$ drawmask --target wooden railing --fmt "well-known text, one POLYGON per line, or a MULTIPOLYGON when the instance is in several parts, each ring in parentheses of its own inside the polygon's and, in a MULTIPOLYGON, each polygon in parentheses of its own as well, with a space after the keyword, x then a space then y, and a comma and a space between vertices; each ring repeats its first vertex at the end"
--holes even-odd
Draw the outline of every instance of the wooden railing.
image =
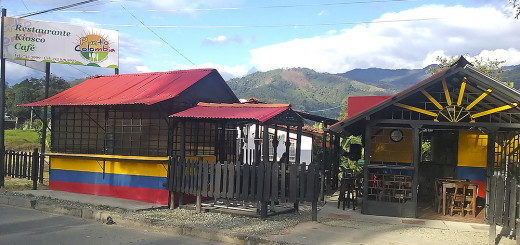
MULTIPOLYGON (((241 201, 262 202, 262 207, 260 211, 263 218, 267 215, 267 202, 286 202, 297 203, 306 201, 313 203, 313 220, 315 215, 316 204, 318 197, 318 173, 316 164, 291 164, 272 162, 253 165, 229 162, 219 163, 209 162, 203 162, 202 159, 191 161, 172 157, 169 162, 168 180, 167 184, 169 191, 181 194, 190 194, 196 196, 199 201, 201 197, 226 198, 234 199, 241 201)), ((197 205, 201 205, 198 200, 197 205)))
POLYGON ((15 178, 26 178, 29 180, 33 180, 33 189, 37 189, 37 182, 43 183, 43 164, 44 162, 40 160, 40 155, 36 149, 32 152, 25 152, 5 151, 4 160, 4 176, 15 178))

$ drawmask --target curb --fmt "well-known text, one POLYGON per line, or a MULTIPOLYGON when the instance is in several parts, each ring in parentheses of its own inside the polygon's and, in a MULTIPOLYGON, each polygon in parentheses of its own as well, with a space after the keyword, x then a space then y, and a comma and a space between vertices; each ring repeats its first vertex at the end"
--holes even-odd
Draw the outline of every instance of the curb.
POLYGON ((138 221, 125 218, 124 214, 112 211, 98 210, 94 208, 74 207, 65 206, 58 203, 39 202, 36 198, 23 195, 19 196, 2 195, 0 192, 0 204, 25 208, 32 209, 54 214, 71 216, 84 219, 97 221, 104 224, 108 216, 112 217, 116 224, 125 227, 142 228, 157 231, 171 235, 188 236, 213 241, 217 241, 235 244, 258 245, 287 245, 294 244, 289 242, 268 240, 259 236, 216 231, 204 228, 183 226, 171 227, 163 227, 159 228, 153 226, 153 221, 138 221))

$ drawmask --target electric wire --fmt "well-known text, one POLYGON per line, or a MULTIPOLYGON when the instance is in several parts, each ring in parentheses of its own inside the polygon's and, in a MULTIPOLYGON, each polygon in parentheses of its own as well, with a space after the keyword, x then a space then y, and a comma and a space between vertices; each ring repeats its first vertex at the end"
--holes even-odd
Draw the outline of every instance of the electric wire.
MULTIPOLYGON (((230 7, 208 8, 194 8, 172 9, 160 9, 130 10, 126 10, 128 11, 151 12, 185 12, 208 11, 236 10, 261 9, 289 8, 307 7, 330 6, 347 5, 364 4, 379 3, 400 2, 421 1, 419 0, 373 0, 371 1, 361 1, 347 2, 325 3, 314 3, 304 4, 282 5, 254 6, 246 7, 230 7)), ((86 12, 90 13, 101 12, 107 12, 103 10, 92 10, 78 11, 70 10, 62 12, 86 12)), ((123 11, 113 10, 109 12, 125 12, 123 11)), ((109 2, 120 2, 118 1, 106 1, 109 2)))
POLYGON ((58 11, 82 5, 84 4, 94 2, 99 0, 85 0, 87 1, 78 2, 71 4, 63 6, 45 10, 41 11, 39 11, 24 15, 19 17, 20 18, 24 18, 28 17, 45 13, 58 11))
MULTIPOLYGON (((138 18, 133 14, 130 12, 128 12, 131 16, 141 23, 143 27, 145 27, 157 37, 164 43, 176 52, 182 57, 194 66, 195 66, 195 63, 193 62, 183 54, 177 49, 174 47, 168 42, 154 31, 148 26, 147 26, 138 18)), ((127 9, 120 3, 121 7, 125 10, 127 9)))
MULTIPOLYGON (((271 28, 294 27, 301 27, 324 26, 351 25, 366 24, 376 24, 391 23, 404 22, 425 21, 446 19, 447 18, 434 17, 429 18, 404 19, 390 20, 363 21, 347 22, 326 23, 304 24, 293 24, 271 25, 233 25, 211 26, 192 26, 170 25, 146 25, 141 22, 141 25, 123 24, 92 23, 92 25, 99 26, 126 27, 142 27, 150 29, 151 28, 181 28, 206 29, 229 28, 271 28)), ((56 23, 71 24, 75 24, 70 22, 54 22, 56 23)))
POLYGON ((343 107, 345 105, 341 105, 334 107, 325 109, 310 111, 305 111, 310 113, 313 112, 318 112, 331 110, 343 107))

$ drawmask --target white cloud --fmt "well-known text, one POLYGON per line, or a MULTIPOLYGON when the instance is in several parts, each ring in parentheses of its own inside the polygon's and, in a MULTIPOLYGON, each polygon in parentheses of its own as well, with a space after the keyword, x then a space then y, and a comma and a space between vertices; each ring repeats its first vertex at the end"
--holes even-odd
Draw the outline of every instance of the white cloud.
POLYGON ((97 23, 90 21, 85 20, 78 18, 71 18, 70 21, 71 24, 76 25, 90 27, 98 28, 98 23, 97 23))
POLYGON ((192 13, 199 9, 215 7, 222 6, 226 6, 228 7, 233 4, 237 2, 237 0, 215 0, 211 1, 203 0, 144 0, 142 2, 151 7, 156 9, 168 11, 175 10, 175 12, 184 13, 192 13))
POLYGON ((119 59, 120 74, 139 73, 151 72, 150 71, 150 69, 144 65, 143 60, 133 57, 125 57, 119 59))
POLYGON ((318 15, 319 16, 329 15, 329 12, 327 10, 323 10, 319 12, 318 15))
POLYGON ((318 71, 335 73, 344 72, 356 68, 380 67, 385 68, 419 68, 432 63, 437 55, 453 56, 467 54, 471 56, 486 55, 502 60, 509 59, 508 63, 518 64, 518 53, 520 49, 520 36, 515 34, 520 26, 520 22, 500 9, 490 6, 475 8, 468 8, 460 6, 453 6, 430 5, 399 12, 386 13, 373 22, 382 22, 396 20, 435 18, 441 18, 434 20, 409 21, 363 24, 342 30, 336 34, 325 36, 302 39, 296 39, 286 42, 250 50, 252 58, 249 63, 262 71, 286 67, 307 67, 318 71))
POLYGON ((217 64, 209 63, 203 63, 205 64, 200 64, 193 66, 191 66, 183 64, 173 64, 172 70, 177 70, 194 69, 203 68, 208 68, 217 69, 217 70, 225 80, 232 79, 230 78, 242 77, 250 73, 255 70, 248 69, 247 67, 243 65, 229 66, 217 64))

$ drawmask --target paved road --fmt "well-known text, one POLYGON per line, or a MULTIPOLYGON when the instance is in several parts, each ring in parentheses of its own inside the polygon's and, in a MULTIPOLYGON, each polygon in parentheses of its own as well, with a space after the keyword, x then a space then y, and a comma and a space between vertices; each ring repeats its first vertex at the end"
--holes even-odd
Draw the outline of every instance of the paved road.
POLYGON ((93 244, 97 245, 128 244, 183 244, 187 245, 202 244, 216 244, 216 242, 211 242, 188 237, 176 236, 171 236, 164 234, 128 228, 120 227, 116 225, 108 225, 88 220, 79 219, 74 217, 54 215, 35 210, 19 208, 10 206, 0 205, 0 244, 5 245, 29 245, 34 244, 38 245, 77 244, 93 244))

